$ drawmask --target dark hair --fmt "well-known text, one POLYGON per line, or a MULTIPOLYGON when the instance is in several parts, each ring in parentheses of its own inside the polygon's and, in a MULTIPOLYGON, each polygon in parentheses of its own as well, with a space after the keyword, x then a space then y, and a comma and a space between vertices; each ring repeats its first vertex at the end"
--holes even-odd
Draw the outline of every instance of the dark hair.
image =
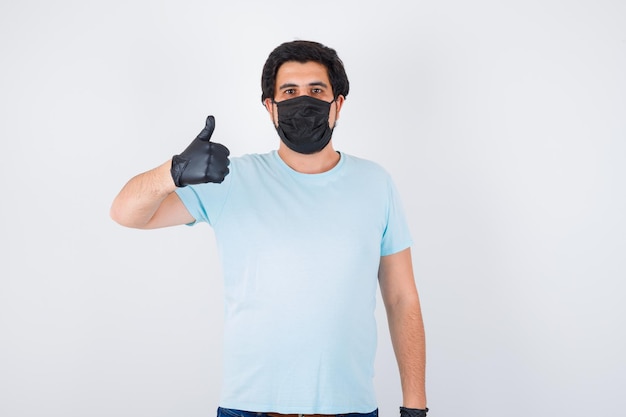
POLYGON ((342 62, 335 50, 317 42, 298 40, 297 41, 287 42, 280 45, 273 50, 268 57, 264 65, 261 78, 262 96, 261 98, 263 102, 266 98, 274 99, 276 77, 278 70, 282 64, 288 61, 296 61, 302 63, 313 61, 323 65, 327 68, 329 79, 336 99, 339 95, 347 96, 349 91, 349 82, 342 62))

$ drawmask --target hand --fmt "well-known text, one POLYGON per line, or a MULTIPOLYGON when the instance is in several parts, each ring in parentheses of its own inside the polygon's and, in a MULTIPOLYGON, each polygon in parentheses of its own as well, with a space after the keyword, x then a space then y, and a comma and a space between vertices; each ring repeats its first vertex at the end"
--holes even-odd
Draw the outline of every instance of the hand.
POLYGON ((228 158, 230 151, 223 145, 218 143, 210 142, 210 139, 215 127, 215 118, 211 115, 207 117, 205 127, 191 143, 181 154, 173 156, 172 163, 170 171, 175 184, 178 188, 193 184, 198 184, 211 182, 216 183, 221 183, 229 172, 228 166, 230 162, 228 158))

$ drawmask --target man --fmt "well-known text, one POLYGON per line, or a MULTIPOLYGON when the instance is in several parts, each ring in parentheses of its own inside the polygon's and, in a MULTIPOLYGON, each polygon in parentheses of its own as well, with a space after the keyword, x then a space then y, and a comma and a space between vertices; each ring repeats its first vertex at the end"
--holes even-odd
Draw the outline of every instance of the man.
POLYGON ((208 116, 205 127, 185 151, 156 168, 132 178, 114 200, 110 216, 124 226, 147 229, 207 221, 215 231, 224 272, 225 304, 224 377, 218 416, 333 415, 377 416, 377 409, 373 386, 373 366, 376 346, 375 303, 376 286, 380 284, 401 379, 403 399, 402 416, 426 416, 424 332, 419 301, 413 275, 410 249, 411 240, 395 187, 387 173, 375 163, 334 151, 331 135, 350 87, 342 62, 334 50, 315 42, 297 41, 282 44, 269 55, 262 73, 262 100, 281 140, 277 151, 229 159, 227 147, 210 141, 214 126, 214 117, 208 116))

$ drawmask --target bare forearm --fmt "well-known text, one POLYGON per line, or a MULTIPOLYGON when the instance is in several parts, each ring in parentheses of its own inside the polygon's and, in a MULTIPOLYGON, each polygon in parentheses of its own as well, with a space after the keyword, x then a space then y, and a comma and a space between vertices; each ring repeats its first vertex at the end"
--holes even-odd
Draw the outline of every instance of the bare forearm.
POLYGON ((426 407, 425 378, 425 335, 419 299, 416 294, 414 299, 402 301, 387 307, 387 312, 392 342, 400 373, 404 407, 422 409, 426 407))
POLYGON ((171 160, 151 170, 133 177, 122 189, 113 202, 110 213, 111 217, 120 224, 128 227, 141 228, 145 228, 148 224, 162 203, 176 188, 170 173, 171 160))

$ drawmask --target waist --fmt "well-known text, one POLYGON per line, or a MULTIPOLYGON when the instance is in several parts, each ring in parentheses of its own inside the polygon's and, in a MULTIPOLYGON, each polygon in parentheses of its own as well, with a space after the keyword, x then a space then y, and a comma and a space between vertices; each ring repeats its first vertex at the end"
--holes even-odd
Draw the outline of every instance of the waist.
POLYGON ((333 414, 332 415, 326 414, 290 414, 270 413, 266 413, 266 417, 335 417, 339 415, 333 414))
POLYGON ((218 407, 218 417, 378 417, 378 409, 368 413, 350 413, 328 414, 285 414, 269 412, 254 412, 218 407))

